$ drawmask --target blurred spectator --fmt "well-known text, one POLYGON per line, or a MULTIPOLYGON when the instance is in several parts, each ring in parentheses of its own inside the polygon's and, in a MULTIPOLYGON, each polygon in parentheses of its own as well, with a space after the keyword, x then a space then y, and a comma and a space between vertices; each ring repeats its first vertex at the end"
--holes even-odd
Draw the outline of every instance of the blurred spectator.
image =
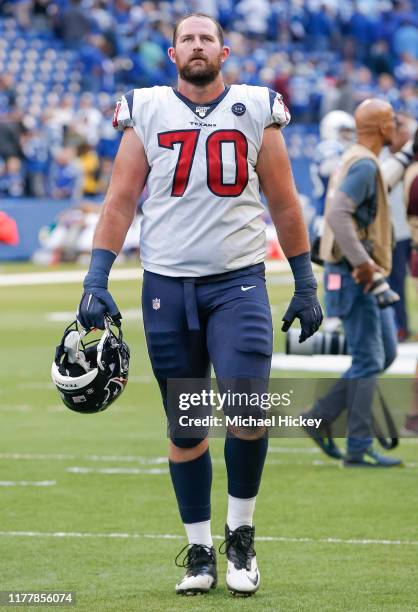
POLYGON ((103 89, 106 60, 110 54, 111 50, 104 36, 97 34, 91 34, 85 38, 79 51, 79 55, 81 66, 82 77, 81 84, 83 90, 97 92, 103 89))
POLYGON ((22 153, 20 143, 20 138, 21 128, 20 124, 11 124, 0 120, 0 157, 4 159, 11 157, 15 157, 22 158, 22 153))
POLYGON ((240 77, 240 69, 238 63, 232 61, 227 65, 225 65, 225 69, 223 71, 224 81, 226 86, 230 86, 237 82, 240 77))
POLYGON ((397 88, 393 77, 388 74, 384 73, 379 76, 375 96, 383 99, 387 101, 392 104, 395 109, 399 107, 399 99, 400 97, 398 88, 397 88))
POLYGON ((30 15, 32 7, 32 0, 15 0, 14 5, 15 5, 14 10, 17 21, 20 27, 24 29, 28 29, 30 25, 31 15, 30 15))
POLYGON ((4 196, 3 197, 7 195, 7 188, 6 169, 6 165, 4 159, 0 157, 0 196, 4 196))
POLYGON ((411 55, 407 53, 402 54, 400 63, 396 67, 394 72, 396 77, 401 84, 407 81, 413 81, 416 83, 418 79, 418 61, 411 55))
POLYGON ((9 73, 5 73, 0 76, 0 156, 4 159, 11 157, 21 157, 22 153, 19 141, 21 133, 22 127, 21 121, 22 115, 21 111, 17 108, 16 101, 16 90, 13 76, 9 73))
POLYGON ((22 136, 21 142, 23 153, 25 159, 26 173, 26 191, 27 195, 40 198, 46 196, 46 186, 49 163, 49 156, 48 143, 44 133, 39 129, 33 126, 31 129, 26 129, 22 136))
POLYGON ((101 122, 99 128, 99 140, 97 148, 98 153, 101 158, 114 158, 117 152, 120 140, 120 133, 113 128, 112 121, 114 110, 114 105, 108 104, 104 109, 101 122))
POLYGON ((95 0, 91 9, 90 13, 94 24, 97 30, 100 32, 106 33, 111 32, 112 28, 114 28, 115 22, 111 11, 107 10, 107 2, 103 0, 95 0))
POLYGON ((323 3, 319 8, 319 10, 310 10, 308 5, 307 12, 308 16, 306 28, 307 38, 307 43, 313 51, 325 51, 329 49, 332 37, 332 21, 330 16, 328 7, 323 3))
POLYGON ((16 109, 16 93, 14 85, 14 80, 12 74, 5 73, 0 75, 0 115, 4 120, 9 119, 15 113, 16 109))
POLYGON ((59 199, 77 199, 81 196, 83 181, 83 173, 79 162, 76 158, 74 149, 70 147, 66 147, 61 149, 56 153, 51 167, 50 180, 50 194, 52 198, 59 199))
POLYGON ((354 84, 353 98, 356 106, 366 99, 373 97, 374 93, 374 86, 371 71, 365 66, 358 69, 356 76, 356 81, 354 84))
POLYGON ((417 86, 413 84, 408 83, 401 87, 400 92, 400 104, 401 108, 405 109, 410 115, 414 117, 418 117, 418 93, 417 86))
POLYGON ((238 15, 242 18, 243 22, 237 21, 236 24, 237 29, 243 29, 244 33, 260 40, 264 39, 266 34, 270 10, 269 2, 266 0, 241 0, 237 3, 236 10, 238 15))
POLYGON ((6 196, 16 198, 23 197, 25 189, 24 180, 24 173, 21 160, 17 157, 9 157, 6 161, 6 165, 4 177, 4 182, 6 189, 6 196))
POLYGON ((380 39, 371 47, 370 56, 368 63, 368 65, 372 72, 377 76, 384 73, 391 75, 393 71, 393 62, 392 57, 390 53, 389 46, 386 40, 380 39))
POLYGON ((418 31, 416 26, 411 19, 405 19, 397 29, 393 38, 393 48, 396 54, 400 57, 406 54, 410 56, 414 59, 418 59, 418 31))
MULTIPOLYGON (((64 261, 78 261, 85 264, 85 258, 90 259, 93 236, 100 212, 100 205, 87 201, 83 201, 63 211, 58 215, 57 222, 50 226, 42 228, 40 235, 41 248, 34 253, 32 260, 36 263, 51 265, 64 261)), ((141 216, 137 214, 129 230, 121 250, 123 254, 138 256, 139 248, 139 239, 141 220, 141 216)))
POLYGON ((354 44, 353 43, 354 54, 357 60, 359 60, 363 62, 367 60, 369 53, 369 48, 370 44, 373 40, 373 32, 371 20, 361 6, 359 2, 355 2, 354 5, 354 10, 348 24, 348 32, 354 44))
POLYGON ((100 163, 99 158, 95 150, 88 143, 82 143, 78 148, 78 157, 83 173, 83 181, 82 192, 84 196, 97 196, 99 192, 99 186, 98 182, 100 167, 100 163))
POLYGON ((43 118, 48 134, 48 139, 51 143, 53 147, 57 144, 61 146, 64 140, 64 137, 67 130, 74 117, 74 110, 75 100, 73 95, 69 93, 66 94, 60 99, 57 93, 52 93, 47 96, 47 106, 43 118))
POLYGON ((74 131, 81 136, 81 138, 93 147, 97 145, 99 141, 99 131, 102 118, 102 114, 98 108, 97 109, 94 103, 94 96, 90 93, 84 93, 80 99, 79 109, 75 114, 72 126, 74 131))
POLYGON ((81 202, 63 211, 58 215, 57 222, 48 227, 42 227, 40 234, 40 240, 41 248, 34 253, 32 260, 36 263, 53 265, 63 261, 67 262, 76 260, 80 253, 91 251, 91 246, 92 232, 88 240, 83 240, 83 245, 80 244, 81 235, 86 232, 86 228, 93 226, 92 233, 96 224, 100 210, 100 206, 89 202, 81 202))
POLYGON ((91 31, 91 23, 86 14, 86 12, 81 5, 81 0, 70 0, 70 6, 60 15, 57 26, 57 30, 58 34, 69 47, 75 47, 81 43, 86 35, 91 31))
POLYGON ((31 24, 34 29, 39 32, 46 32, 51 29, 52 20, 51 18, 53 13, 54 3, 52 0, 32 0, 32 13, 31 24))

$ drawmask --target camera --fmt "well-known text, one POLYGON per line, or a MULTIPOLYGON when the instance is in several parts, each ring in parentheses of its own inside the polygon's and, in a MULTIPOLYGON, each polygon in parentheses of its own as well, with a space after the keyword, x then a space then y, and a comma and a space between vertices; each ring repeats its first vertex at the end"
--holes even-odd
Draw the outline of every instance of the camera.
POLYGON ((327 331, 317 332, 302 343, 299 342, 300 329, 291 329, 287 331, 286 340, 286 354, 291 355, 303 355, 307 356, 316 355, 344 355, 348 354, 347 342, 345 336, 338 331, 327 331))
POLYGON ((379 307, 382 309, 392 305, 400 300, 400 296, 394 291, 390 287, 384 276, 379 272, 375 272, 373 275, 373 281, 371 286, 368 292, 375 296, 379 307))
MULTIPOLYGON (((379 307, 382 309, 392 305, 400 300, 400 296, 394 291, 390 287, 382 273, 375 271, 373 275, 373 282, 368 292, 375 296, 379 307)), ((363 246, 369 255, 371 256, 373 251, 372 244, 368 239, 362 241, 363 246)))

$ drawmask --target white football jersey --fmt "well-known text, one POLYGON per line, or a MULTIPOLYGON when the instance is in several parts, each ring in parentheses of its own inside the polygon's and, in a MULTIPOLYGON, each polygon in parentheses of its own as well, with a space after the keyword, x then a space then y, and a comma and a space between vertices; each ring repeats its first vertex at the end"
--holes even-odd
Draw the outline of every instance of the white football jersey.
POLYGON ((265 224, 262 218, 264 207, 260 200, 258 179, 255 170, 265 128, 275 123, 280 128, 288 124, 290 115, 280 95, 267 88, 232 84, 216 101, 203 105, 196 105, 169 86, 133 90, 124 95, 115 107, 114 126, 120 129, 133 127, 144 146, 150 169, 147 181, 149 195, 142 207, 143 216, 140 240, 140 248, 143 267, 148 271, 169 276, 195 277, 222 273, 262 262, 265 257, 266 245, 265 224))

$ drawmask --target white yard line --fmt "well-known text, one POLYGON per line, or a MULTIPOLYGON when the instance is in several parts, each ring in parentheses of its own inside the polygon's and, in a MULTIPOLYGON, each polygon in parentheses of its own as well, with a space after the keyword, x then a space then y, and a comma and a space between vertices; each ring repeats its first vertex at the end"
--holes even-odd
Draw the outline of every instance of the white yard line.
POLYGON ((56 485, 56 480, 50 481, 0 481, 0 487, 9 487, 24 486, 47 487, 56 485))
POLYGON ((104 461, 133 462, 137 462, 144 465, 160 464, 164 464, 168 461, 166 456, 149 456, 151 457, 143 456, 130 456, 108 455, 87 455, 85 458, 92 461, 104 461))
POLYGON ((117 467, 97 468, 92 468, 81 466, 74 466, 66 469, 66 472, 77 474, 95 474, 118 475, 124 474, 127 475, 157 475, 168 474, 169 470, 166 468, 121 468, 117 467))
MULTIPOLYGON (((185 535, 173 534, 146 534, 115 532, 104 533, 86 532, 49 532, 27 531, 0 531, 0 537, 24 537, 53 538, 93 538, 116 539, 148 539, 157 540, 161 539, 176 540, 183 540, 185 535)), ((320 538, 279 536, 258 536, 255 541, 264 542, 276 542, 312 544, 329 544, 362 545, 405 546, 418 546, 418 541, 414 540, 367 539, 354 538, 346 539, 332 537, 320 538)), ((225 536, 219 535, 214 535, 213 538, 217 540, 223 540, 225 536)))
MULTIPOLYGON (((40 285, 82 283, 86 274, 87 270, 83 270, 34 272, 24 273, 4 274, 0 275, 0 286, 17 286, 40 285)), ((138 280, 143 277, 143 270, 140 268, 126 268, 122 269, 114 268, 111 273, 110 278, 115 281, 138 280)))
MULTIPOLYGON (((147 466, 167 464, 167 457, 163 456, 103 455, 87 455, 81 456, 69 454, 14 453, 0 453, 0 460, 20 460, 73 461, 78 460, 98 462, 136 463, 147 466)), ((169 471, 164 468, 124 468, 109 466, 105 468, 93 468, 89 466, 72 466, 66 469, 69 473, 88 474, 92 473, 111 474, 165 474, 169 471)), ((340 462, 326 459, 302 460, 290 460, 269 458, 265 463, 270 466, 300 465, 319 467, 324 466, 338 468, 342 467, 340 462)), ((320 450, 314 447, 310 448, 286 447, 271 447, 268 453, 277 454, 320 454, 320 450)), ((405 467, 414 469, 418 467, 418 462, 406 462, 405 467)), ((213 464, 224 464, 224 458, 212 458, 213 464)), ((406 444, 418 443, 418 439, 402 439, 406 444)))
POLYGON ((107 461, 130 462, 137 462, 144 465, 162 464, 167 462, 167 457, 159 456, 134 456, 130 455, 126 456, 112 455, 88 455, 80 456, 72 454, 58 454, 24 453, 8 452, 10 453, 0 453, 0 460, 39 460, 62 461, 81 459, 91 461, 107 461))
POLYGON ((4 459, 5 460, 52 460, 73 460, 76 458, 74 455, 58 454, 43 454, 21 453, 13 453, 0 453, 0 460, 4 459))

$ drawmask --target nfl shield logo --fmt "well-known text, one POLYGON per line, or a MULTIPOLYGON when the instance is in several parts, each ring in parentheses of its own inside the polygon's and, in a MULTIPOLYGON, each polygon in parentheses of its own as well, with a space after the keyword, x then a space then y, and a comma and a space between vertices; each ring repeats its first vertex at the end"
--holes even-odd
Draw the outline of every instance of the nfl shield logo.
POLYGON ((160 299, 158 298, 154 298, 152 301, 152 306, 154 310, 159 310, 160 308, 160 299))
POLYGON ((207 115, 206 114, 210 107, 202 106, 196 106, 196 114, 200 116, 199 117, 203 118, 207 115))

